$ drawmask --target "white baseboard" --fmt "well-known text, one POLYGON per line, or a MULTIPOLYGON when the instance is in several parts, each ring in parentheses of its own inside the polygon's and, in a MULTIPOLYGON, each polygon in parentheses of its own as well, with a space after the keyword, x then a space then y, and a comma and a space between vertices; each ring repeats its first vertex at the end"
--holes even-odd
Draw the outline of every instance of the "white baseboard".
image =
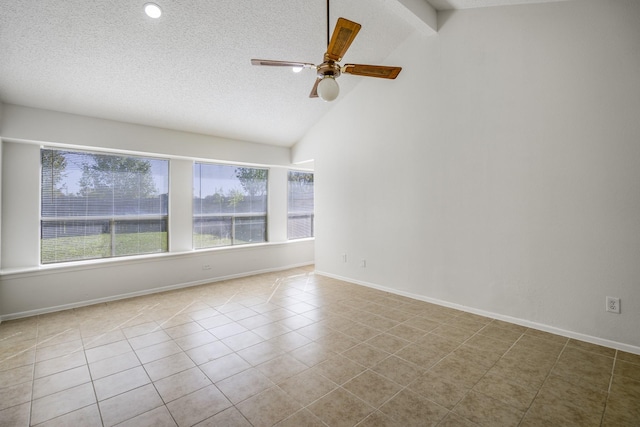
POLYGON ((640 355, 640 347, 596 337, 562 329, 548 325, 538 323, 522 319, 482 310, 453 303, 391 288, 367 282, 344 277, 330 273, 315 270, 315 274, 324 276, 351 283, 383 291, 421 301, 427 302, 438 305, 511 323, 530 328, 566 337, 631 353, 640 355))

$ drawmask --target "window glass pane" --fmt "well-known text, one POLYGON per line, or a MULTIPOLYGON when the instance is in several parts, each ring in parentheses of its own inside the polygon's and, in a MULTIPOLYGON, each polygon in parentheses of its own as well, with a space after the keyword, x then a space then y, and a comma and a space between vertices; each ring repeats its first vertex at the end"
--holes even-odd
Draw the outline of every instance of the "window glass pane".
POLYGON ((314 176, 312 172, 289 171, 288 178, 288 239, 294 239, 312 237, 314 236, 314 176))
POLYGON ((49 149, 42 149, 41 154, 41 263, 48 263, 168 251, 167 229, 169 160, 162 159, 49 149))
POLYGON ((193 239, 195 249, 231 245, 262 242, 267 241, 266 231, 267 219, 267 169, 243 167, 230 165, 194 163, 194 198, 193 239))
POLYGON ((167 220, 166 219, 117 220, 115 223, 114 243, 116 256, 130 255, 159 252, 165 252, 168 250, 167 245, 167 220))

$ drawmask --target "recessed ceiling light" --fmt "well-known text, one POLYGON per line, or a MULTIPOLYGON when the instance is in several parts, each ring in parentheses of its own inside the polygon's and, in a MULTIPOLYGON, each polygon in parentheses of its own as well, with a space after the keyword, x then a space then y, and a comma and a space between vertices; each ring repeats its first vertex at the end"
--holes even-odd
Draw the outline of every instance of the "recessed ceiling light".
POLYGON ((146 3, 144 6, 144 10, 147 15, 148 16, 155 19, 159 18, 161 16, 162 12, 161 8, 156 4, 154 3, 146 3))

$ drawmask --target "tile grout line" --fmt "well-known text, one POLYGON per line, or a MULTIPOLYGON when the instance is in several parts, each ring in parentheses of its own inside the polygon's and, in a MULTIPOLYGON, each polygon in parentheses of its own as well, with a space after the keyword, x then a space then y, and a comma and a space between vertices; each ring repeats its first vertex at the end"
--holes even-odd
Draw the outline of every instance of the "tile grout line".
POLYGON ((104 419, 100 405, 98 399, 94 381, 93 376, 89 367, 89 363, 87 358, 86 351, 84 348, 84 343, 82 340, 82 333, 81 335, 81 340, 83 353, 88 373, 95 399, 95 404, 99 414, 101 423, 104 427, 104 419))
MULTIPOLYGON (((320 371, 319 375, 336 385, 336 388, 335 388, 314 400, 306 405, 302 406, 301 410, 308 410, 315 417, 321 422, 325 425, 327 425, 322 419, 318 417, 311 411, 308 408, 315 403, 321 400, 336 390, 341 389, 363 402, 369 407, 373 408, 373 411, 367 415, 364 419, 359 421, 358 424, 360 424, 365 420, 373 413, 380 409, 374 407, 367 402, 364 401, 359 397, 343 387, 344 384, 339 384, 324 375, 320 371)), ((371 370, 370 368, 350 359, 342 354, 346 351, 360 344, 364 343, 369 340, 365 340, 346 349, 342 351, 335 353, 332 357, 338 355, 344 357, 353 362, 365 368, 366 369, 354 377, 348 380, 347 382, 352 380, 360 376, 366 372, 371 370)), ((335 333, 343 335, 350 338, 356 339, 356 338, 339 330, 335 329, 328 324, 328 328, 335 333)), ((312 369, 325 362, 323 361, 311 367, 307 367, 307 371, 308 370, 312 369)), ((380 406, 387 402, 389 400, 397 395, 397 394, 404 389, 402 387, 401 390, 395 394, 390 398, 386 400, 380 406)), ((371 339, 382 334, 388 331, 384 330, 369 339, 371 339)), ((343 317, 348 320, 356 323, 360 323, 352 320, 338 314, 338 316, 343 317)), ((274 291, 267 302, 269 302, 275 293, 275 289, 274 291)), ((275 388, 276 387, 281 390, 280 384, 275 384, 275 388)), ((317 344, 317 340, 313 339, 310 341, 317 344)), ((388 354, 387 358, 392 356, 394 354, 388 354)), ((390 379, 389 380, 395 383, 396 382, 390 379)), ((307 276, 307 283, 309 278, 307 276)), ((325 361, 330 359, 331 357, 328 359, 325 359, 325 361)), ((278 283, 278 288, 280 285, 278 283)), ((320 337, 321 339, 324 335, 320 337)))
MULTIPOLYGON (((143 315, 142 310, 146 309, 146 305, 143 309, 139 310, 139 314, 138 314, 115 326, 111 329, 104 333, 94 337, 88 342, 89 344, 97 341, 109 333, 117 330, 121 331, 123 325, 142 315, 143 315)), ((86 352, 86 351, 84 339, 82 337, 82 331, 79 327, 81 338, 81 347, 76 350, 72 351, 70 354, 74 353, 81 350, 86 352)), ((123 332, 123 336, 127 339, 127 338, 123 332)), ((86 354, 85 352, 85 358, 86 354)), ((87 363, 88 366, 88 360, 87 363)))
MULTIPOLYGON (((230 402, 231 406, 222 410, 217 413, 212 415, 212 416, 198 422, 199 423, 206 421, 208 419, 212 419, 220 413, 230 408, 234 408, 243 418, 245 420, 251 425, 253 425, 250 420, 246 418, 245 414, 241 412, 236 403, 232 402, 231 400, 216 384, 200 367, 192 357, 187 354, 187 352, 178 345, 181 349, 184 354, 188 357, 198 370, 201 374, 209 380, 211 384, 209 384, 213 386, 230 402)), ((236 296, 244 290, 246 286, 243 286, 240 291, 237 292, 233 295, 220 307, 224 307, 228 303, 236 296)), ((209 332, 215 339, 216 337, 217 342, 224 344, 222 340, 218 338, 212 333, 208 329, 204 328, 204 330, 209 332)), ((167 406, 167 410, 170 414, 177 426, 179 424, 167 406)), ((207 385, 191 392, 190 394, 197 392, 209 386, 207 385)), ((228 354, 236 354, 238 357, 243 358, 237 354, 237 351, 230 348, 233 352, 228 354)), ((224 316, 226 314, 219 312, 216 308, 211 306, 207 304, 211 308, 215 310, 219 313, 224 316)), ((242 401, 237 403, 245 402, 244 401, 254 396, 250 396, 242 401)), ((248 368, 234 375, 244 372, 250 368, 248 368)), ((184 396, 174 399, 174 401, 184 397, 184 396)), ((240 304, 247 308, 250 308, 242 304, 240 304)), ((232 323, 237 323, 237 321, 232 321, 232 323)), ((257 315, 261 314, 256 312, 256 316, 257 315)), ((225 378, 226 379, 232 377, 233 375, 229 377, 225 378)), ((278 385, 274 383, 274 387, 278 385)), ((175 339, 171 339, 175 342, 175 339)), ((164 401, 161 395, 161 399, 164 401)), ((168 405, 165 403, 165 407, 168 405)), ((260 394, 259 392, 255 395, 260 394)), ((194 322, 198 322, 194 320, 194 322)), ((159 392, 158 390, 158 394, 160 394, 159 392)), ((250 330, 252 329, 247 329, 250 330)), ((223 357, 225 356, 220 356, 223 357)), ((218 359, 213 359, 216 360, 218 359)), ((207 363, 209 362, 204 362, 207 363)), ((180 371, 183 372, 185 371, 180 371)), ((154 385, 155 387, 155 382, 154 385)))
MULTIPOLYGON (((147 370, 133 347, 130 342, 130 338, 125 334, 121 327, 120 328, 121 332, 139 363, 141 368, 142 368, 149 379, 150 383, 153 387, 159 398, 165 408, 171 417, 172 420, 178 425, 178 424, 173 415, 169 410, 164 400, 157 389, 155 382, 151 378, 147 370)), ((135 415, 129 419, 118 422, 121 423, 132 419, 161 407, 162 406, 158 406, 140 414, 135 415)), ((162 329, 161 323, 157 325, 153 330, 149 332, 138 336, 146 335, 150 333, 153 333, 159 329, 162 329)), ((148 384, 145 384, 130 390, 118 394, 120 395, 145 386, 148 384)), ((150 308, 152 309, 156 307, 161 303, 157 303, 150 308)), ((147 309, 148 305, 142 308, 147 309)), ((111 396, 109 399, 116 396, 111 396)), ((138 314, 142 316, 142 313, 138 314)), ((134 328, 137 325, 133 325, 134 328)), ((129 320, 128 321, 123 324, 126 324, 129 320)), ((174 315, 172 318, 176 316, 174 315)), ((104 420, 103 425, 104 427, 104 420)), ((155 324, 156 323, 154 319, 155 324)), ((136 337, 131 337, 132 338, 136 337)))
MULTIPOLYGON (((121 332, 125 339, 131 348, 131 350, 140 363, 140 367, 142 368, 149 379, 150 384, 153 385, 153 388, 156 392, 162 403, 162 406, 158 406, 140 414, 135 415, 127 420, 120 421, 124 422, 132 419, 155 410, 158 408, 163 407, 166 409, 174 423, 178 424, 178 423, 174 416, 171 412, 167 406, 167 404, 162 397, 162 396, 158 390, 158 388, 155 383, 151 378, 147 369, 142 361, 131 344, 128 338, 122 330, 121 332)), ((164 322, 159 324, 153 329, 149 332, 147 334, 155 332, 160 329, 164 329, 162 325, 172 319, 186 309, 192 305, 195 301, 194 299, 192 302, 180 310, 164 322)), ((157 303, 150 308, 152 310, 156 307, 161 303, 157 303)), ((178 346, 183 353, 188 356, 184 350, 179 346, 178 346)), ((148 384, 145 384, 135 388, 141 388, 148 384)), ((120 394, 127 393, 132 390, 128 390, 120 394)), ((170 337, 172 342, 176 341, 170 337)), ((135 338, 134 336, 130 338, 135 338)), ((146 309, 146 305, 144 308, 146 309)), ((104 420, 103 423, 104 426, 104 420)), ((131 389, 134 390, 136 389, 131 389)), ((114 397, 116 396, 111 396, 114 397)))
MULTIPOLYGON (((39 342, 37 338, 36 339, 33 369, 31 400, 30 402, 31 408, 29 419, 29 425, 31 425, 32 412, 33 408, 33 402, 38 399, 33 399, 34 390, 35 386, 35 368, 37 361, 37 353, 39 342)), ((69 412, 57 415, 57 416, 43 420, 40 424, 63 416, 75 411, 82 409, 91 405, 90 404, 83 407, 75 409, 69 412)), ((42 341, 43 343, 51 340, 69 331, 73 330, 73 328, 69 328, 64 331, 54 335, 47 339, 42 341)), ((42 399, 57 393, 63 392, 72 388, 80 386, 79 385, 66 388, 50 394, 40 397, 39 399, 42 399)), ((43 378, 67 371, 75 368, 64 369, 64 370, 41 377, 43 378)), ((88 371, 88 363, 85 356, 85 362, 88 371)), ((59 357, 68 357, 71 353, 64 356, 59 357)), ((38 322, 38 330, 39 332, 39 319, 38 322)), ((96 406, 97 404, 97 396, 96 398, 96 406)), ((95 389, 94 391, 94 398, 95 396, 95 389)), ((92 386, 93 389, 93 384, 91 380, 92 386)), ((51 358, 46 360, 52 360, 51 358)))
POLYGON ((607 390, 608 396, 611 391, 612 386, 614 377, 615 369, 617 363, 618 355, 619 350, 615 350, 614 359, 611 371, 611 376, 607 390))
MULTIPOLYGON (((30 406, 29 425, 31 425, 31 420, 33 416, 33 402, 38 399, 33 399, 36 378, 35 377, 35 371, 37 363, 38 363, 37 358, 39 347, 42 343, 48 342, 61 335, 73 330, 73 328, 68 328, 63 331, 53 335, 50 337, 40 342, 40 320, 39 315, 37 319, 36 330, 36 343, 31 347, 27 350, 34 347, 34 357, 32 374, 32 378, 31 397, 30 406)), ((49 420, 49 419, 42 421, 45 422, 49 420)), ((68 355, 63 356, 68 358, 68 355)), ((45 395, 40 398, 46 397, 45 395)), ((65 414, 61 414, 60 416, 65 414)))
POLYGON ((600 423, 601 427, 604 424, 605 416, 607 409, 607 408, 611 394, 611 391, 613 383, 615 370, 618 357, 619 350, 615 350, 613 365, 612 363, 611 375, 609 383, 607 390, 607 397, 605 401, 604 409, 603 409, 600 423))
MULTIPOLYGON (((402 388, 392 396, 383 402, 380 406, 382 406, 394 398, 402 392, 406 390, 413 393, 409 387, 413 382, 413 381, 406 385, 400 384, 384 375, 372 370, 367 366, 363 373, 369 370, 399 385, 402 388)), ((468 341, 475 336, 479 334, 479 332, 492 322, 489 322, 469 337, 462 342, 445 356, 441 358, 424 371, 426 373, 433 367, 444 360, 468 341)), ((393 356, 403 361, 408 363, 412 366, 416 366, 418 369, 422 370, 423 368, 417 365, 410 361, 403 358, 397 354, 399 351, 413 344, 418 345, 415 341, 405 340, 409 342, 398 349, 393 353, 389 353, 387 357, 379 362, 380 363, 388 359, 393 356)), ((420 395, 420 397, 447 410, 447 414, 443 419, 451 413, 455 407, 450 409, 424 396, 420 395)), ((399 324, 393 327, 396 327, 404 324, 408 321, 417 317, 428 318, 420 315, 421 314, 415 314, 407 320, 397 323, 399 324)), ((442 323, 434 321, 440 325, 426 332, 423 336, 424 337, 431 334, 434 330, 443 325, 445 325, 448 323, 442 323)), ((394 328, 390 328, 370 338, 370 339, 362 342, 365 343, 374 338, 383 334, 387 334, 389 330, 394 328)), ((400 339, 404 340, 405 339, 391 333, 391 335, 400 339)), ((453 318, 460 318, 458 317, 464 313, 459 314, 453 318)), ((426 330, 420 329, 424 332, 426 330)), ((377 407, 376 410, 380 410, 377 407)), ((433 334, 439 336, 441 335, 433 334)), ((465 395, 469 393, 467 392, 465 395)), ((439 423, 442 421, 441 419, 439 423)))
MULTIPOLYGON (((454 405, 450 412, 462 418, 471 422, 475 422, 459 414, 454 412, 454 411, 458 406, 470 393, 473 389, 486 375, 504 356, 506 354, 519 342, 529 329, 528 328, 524 331, 520 335, 508 349, 504 351, 502 355, 488 368, 479 380, 475 382, 473 386, 466 391, 464 396, 454 405)), ((471 336, 465 340, 457 347, 449 353, 449 355, 454 352, 477 335, 481 335, 480 332, 492 323, 494 319, 488 323, 477 331, 471 336)), ((445 359, 448 355, 447 355, 435 364, 433 366, 445 359)), ((510 407, 512 406, 500 401, 502 403, 510 407)), ((521 422, 525 415, 523 415, 520 422, 521 422)))
POLYGON ((545 378, 540 386, 537 390, 535 395, 532 400, 528 408, 522 418, 519 424, 520 425, 524 420, 531 409, 532 406, 539 394, 541 390, 544 386, 554 369, 557 365, 561 357, 568 346, 570 339, 567 339, 562 349, 558 355, 554 363, 549 370, 545 377, 545 378))
MULTIPOLYGON (((416 365, 412 362, 405 359, 398 355, 396 353, 413 344, 419 345, 414 341, 406 340, 408 343, 401 347, 379 362, 380 363, 388 359, 393 356, 412 365, 417 367, 418 369, 422 369, 420 366, 416 365)), ((415 381, 412 381, 406 385, 398 384, 398 383, 382 374, 378 374, 401 386, 401 389, 392 396, 383 402, 380 406, 382 406, 397 396, 404 391, 408 391, 413 393, 408 387, 415 381)), ((429 318, 418 314, 413 314, 410 318, 398 323, 395 327, 406 324, 410 320, 417 318, 423 318, 430 320, 429 318)), ((424 396, 420 395, 420 397, 447 410, 447 414, 443 419, 447 417, 452 411, 452 409, 447 408, 440 404, 424 396)), ((438 364, 463 344, 461 343, 460 345, 436 362, 432 364, 429 368, 424 371, 426 373, 434 366, 438 364)), ((424 333, 423 337, 432 334, 432 331, 445 324, 434 320, 432 320, 440 325, 424 333)), ((371 338, 364 342, 366 342, 384 333, 388 333, 389 330, 394 328, 390 328, 371 338)), ((462 313, 461 313, 453 318, 458 318, 462 313)), ((423 331, 425 331, 424 329, 414 328, 423 331)), ((398 335, 390 334, 396 337, 398 335)), ((405 339, 401 337, 398 337, 400 339, 405 339)), ((469 337, 465 342, 472 337, 469 337)), ((476 336, 477 332, 473 336, 476 336)), ((375 409, 379 411, 379 408, 375 409)), ((410 327, 412 326, 404 325, 410 327)), ((442 421, 441 419, 438 423, 442 421)), ((440 335, 435 334, 436 336, 440 335)), ((376 373, 375 371, 371 371, 376 373)))
POLYGON ((31 398, 29 404, 29 414, 28 419, 27 426, 31 426, 33 406, 34 399, 33 399, 35 384, 35 371, 37 356, 39 332, 40 332, 40 320, 38 315, 36 322, 36 342, 33 347, 34 347, 33 365, 32 370, 32 375, 31 398))

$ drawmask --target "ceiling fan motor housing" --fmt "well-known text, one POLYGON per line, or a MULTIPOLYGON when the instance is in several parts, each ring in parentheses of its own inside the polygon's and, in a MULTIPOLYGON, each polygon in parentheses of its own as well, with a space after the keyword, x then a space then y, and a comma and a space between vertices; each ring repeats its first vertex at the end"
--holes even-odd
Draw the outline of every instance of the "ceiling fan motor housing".
POLYGON ((335 78, 339 77, 341 73, 341 69, 338 63, 334 61, 329 59, 325 56, 325 61, 321 64, 317 66, 317 74, 319 78, 323 78, 327 76, 331 76, 335 78))

